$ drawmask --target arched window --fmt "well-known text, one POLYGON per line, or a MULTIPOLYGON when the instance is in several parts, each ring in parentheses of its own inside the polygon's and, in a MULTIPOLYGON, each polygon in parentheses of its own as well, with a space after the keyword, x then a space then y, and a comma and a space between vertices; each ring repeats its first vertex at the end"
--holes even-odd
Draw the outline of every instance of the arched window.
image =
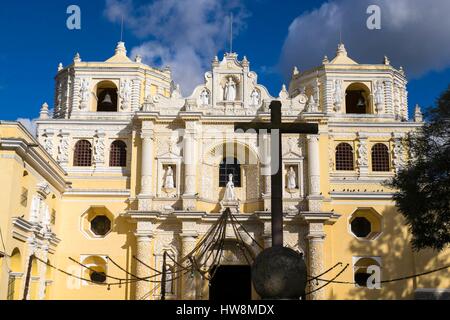
POLYGON ((353 83, 346 89, 346 93, 345 97, 346 101, 346 113, 351 114, 366 114, 370 113, 370 103, 369 105, 370 90, 364 84, 360 83, 353 83))
POLYGON ((126 167, 127 153, 127 148, 125 142, 124 142, 120 140, 116 140, 111 144, 110 153, 110 158, 109 163, 110 167, 126 167))
POLYGON ((92 147, 90 142, 86 140, 81 140, 76 143, 75 147, 74 156, 74 166, 91 166, 92 164, 92 147))
POLYGON ((233 174, 233 182, 235 187, 241 187, 241 175, 240 164, 238 160, 234 158, 224 158, 220 164, 219 173, 219 187, 225 187, 227 183, 229 180, 229 174, 233 174))
POLYGON ((368 272, 368 268, 371 267, 376 267, 380 268, 380 273, 381 271, 381 265, 379 260, 375 257, 360 257, 354 264, 354 280, 356 284, 355 286, 358 287, 367 287, 369 278, 372 274, 368 272))
POLYGON ((335 154, 336 160, 336 170, 343 171, 353 171, 354 169, 353 149, 350 144, 346 143, 341 143, 337 145, 336 150, 336 156, 335 154))
POLYGON ((98 83, 96 92, 97 96, 97 112, 115 112, 118 110, 117 105, 117 87, 113 82, 109 81, 103 81, 98 83))
POLYGON ((372 171, 381 172, 386 172, 390 170, 389 159, 389 152, 388 147, 384 144, 380 143, 376 143, 372 148, 372 171))

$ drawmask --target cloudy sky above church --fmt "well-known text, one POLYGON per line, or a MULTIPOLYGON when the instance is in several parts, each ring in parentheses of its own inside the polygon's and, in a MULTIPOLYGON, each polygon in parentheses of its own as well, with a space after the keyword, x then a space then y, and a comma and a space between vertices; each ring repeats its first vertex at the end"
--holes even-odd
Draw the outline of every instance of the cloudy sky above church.
POLYGON ((331 0, 327 1, 213 0, 121 0, 33 1, 29 0, 3 3, 0 9, 0 34, 2 41, 0 48, 0 119, 35 118, 38 114, 40 105, 45 101, 53 104, 54 78, 59 62, 69 65, 77 51, 84 61, 104 61, 112 55, 119 39, 122 15, 125 21, 124 37, 130 57, 140 53, 147 64, 160 67, 170 65, 175 82, 179 83, 184 94, 188 95, 196 85, 203 82, 203 73, 209 69, 212 58, 229 50, 229 13, 233 12, 234 20, 233 51, 249 59, 251 69, 258 73, 260 83, 266 86, 273 96, 277 96, 283 83, 288 84, 291 69, 295 64, 301 70, 320 65, 324 55, 334 57, 337 44, 341 36, 351 57, 359 63, 382 63, 384 54, 388 56, 395 67, 403 66, 410 81, 408 89, 410 108, 416 103, 426 106, 433 104, 434 100, 450 83, 450 21, 450 0, 331 0), (81 10, 81 30, 69 30, 66 26, 67 6, 77 4, 81 10), (369 16, 366 12, 368 5, 377 4, 381 9, 381 30, 369 30, 365 24, 369 16))

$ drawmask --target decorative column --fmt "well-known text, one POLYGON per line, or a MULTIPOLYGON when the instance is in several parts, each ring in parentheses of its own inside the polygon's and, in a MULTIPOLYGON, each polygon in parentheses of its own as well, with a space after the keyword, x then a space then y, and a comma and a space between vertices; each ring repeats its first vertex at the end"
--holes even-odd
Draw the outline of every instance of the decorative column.
MULTIPOLYGON (((186 257, 195 247, 197 242, 198 233, 195 229, 195 222, 183 222, 183 231, 180 235, 182 244, 182 257, 186 257)), ((195 274, 188 272, 182 276, 181 295, 181 300, 196 300, 196 287, 195 274)), ((183 264, 184 266, 188 266, 190 264, 189 260, 185 260, 183 264)))
MULTIPOLYGON (((324 229, 324 224, 333 225, 341 215, 331 212, 323 212, 319 213, 315 212, 303 212, 301 215, 304 223, 306 223, 306 237, 308 248, 307 256, 308 260, 308 274, 313 278, 321 274, 325 271, 325 263, 324 240, 326 236, 324 229)), ((309 281, 309 288, 307 288, 307 292, 312 292, 307 297, 307 299, 315 300, 326 299, 326 287, 319 289, 317 289, 327 283, 323 281, 309 281)), ((322 278, 327 279, 330 277, 325 274, 322 278)))
POLYGON ((141 79, 137 78, 132 80, 132 84, 131 101, 131 111, 134 112, 139 111, 140 107, 140 101, 141 83, 141 79))
POLYGON ((403 136, 400 134, 395 133, 394 135, 393 133, 393 148, 392 163, 396 172, 397 172, 404 167, 406 161, 405 160, 405 149, 403 145, 403 136))
POLYGON ((93 157, 95 166, 98 167, 105 167, 105 136, 106 136, 105 132, 101 129, 100 130, 96 130, 96 132, 94 136, 94 155, 93 157))
POLYGON ((57 156, 56 158, 59 164, 64 167, 67 167, 69 160, 69 142, 70 134, 68 131, 60 130, 59 135, 58 133, 59 143, 57 149, 57 156))
MULTIPOLYGON (((325 235, 323 231, 323 222, 310 222, 309 225, 308 236, 307 234, 309 253, 308 255, 309 259, 309 274, 314 277, 323 273, 324 269, 324 254, 323 250, 325 235)), ((323 281, 310 281, 309 291, 312 291, 309 298, 312 300, 321 300, 325 298, 325 288, 317 290, 318 288, 325 284, 323 281)))
POLYGON ((196 124, 195 121, 186 121, 185 127, 183 151, 184 173, 184 184, 183 205, 183 209, 189 211, 195 209, 196 205, 196 157, 195 134, 195 128, 196 124))
POLYGON ((72 96, 71 94, 72 102, 72 110, 70 110, 70 113, 74 112, 75 113, 79 111, 80 110, 81 102, 81 78, 77 77, 74 77, 74 79, 72 83, 72 96))
POLYGON ((308 200, 309 211, 321 211, 322 200, 322 196, 320 194, 320 163, 319 140, 319 135, 307 135, 308 147, 308 160, 309 186, 309 194, 307 198, 308 200))
MULTIPOLYGON (((41 300, 45 300, 46 290, 46 286, 47 286, 46 282, 46 278, 47 268, 51 268, 50 267, 43 263, 38 261, 39 282, 38 287, 38 299, 41 300)), ((47 262, 48 256, 49 244, 46 244, 42 246, 40 252, 36 255, 42 260, 47 262)))
POLYGON ((54 142, 53 140, 55 133, 52 129, 44 129, 43 133, 40 137, 40 142, 44 147, 47 152, 53 157, 54 155, 54 142))
MULTIPOLYGON (((137 259, 150 266, 154 267, 151 257, 152 257, 152 241, 154 236, 153 227, 153 223, 148 220, 137 220, 137 229, 135 234, 136 238, 136 255, 137 259)), ((151 297, 152 283, 145 281, 137 281, 136 284, 135 299, 138 300, 144 299, 145 300, 150 300, 151 297)), ((150 269, 138 261, 136 261, 136 277, 143 278, 151 276, 153 273, 150 269)))
POLYGON ((369 171, 368 164, 368 155, 367 136, 366 134, 358 133, 358 138, 359 142, 358 149, 358 155, 357 162, 360 176, 367 176, 369 171))
POLYGON ((151 207, 151 200, 153 197, 152 181, 153 163, 153 151, 154 127, 154 123, 150 121, 143 121, 142 125, 141 136, 142 142, 141 165, 141 191, 139 197, 139 210, 149 210, 151 207))
MULTIPOLYGON (((33 261, 29 261, 37 254, 38 249, 38 245, 37 240, 34 234, 26 239, 27 245, 27 249, 25 262, 24 275, 24 280, 22 290, 19 294, 20 299, 29 300, 33 298, 31 294, 37 286, 33 280, 37 280, 32 273, 33 261)), ((33 263, 39 263, 35 258, 33 263)))

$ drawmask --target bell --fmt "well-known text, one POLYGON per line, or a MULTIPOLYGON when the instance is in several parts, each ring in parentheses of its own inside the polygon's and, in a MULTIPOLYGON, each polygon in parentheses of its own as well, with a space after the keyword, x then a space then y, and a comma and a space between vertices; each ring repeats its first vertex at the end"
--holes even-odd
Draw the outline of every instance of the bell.
POLYGON ((112 102, 111 97, 109 93, 106 93, 106 94, 102 102, 100 103, 105 104, 112 104, 112 102))
POLYGON ((357 103, 357 107, 365 107, 365 99, 361 96, 358 101, 357 103))

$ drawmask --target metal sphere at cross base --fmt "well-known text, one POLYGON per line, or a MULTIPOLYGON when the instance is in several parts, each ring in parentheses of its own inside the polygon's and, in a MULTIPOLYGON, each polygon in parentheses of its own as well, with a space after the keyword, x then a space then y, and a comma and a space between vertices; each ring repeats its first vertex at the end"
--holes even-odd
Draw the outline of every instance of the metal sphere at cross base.
POLYGON ((252 281, 255 289, 262 299, 298 299, 305 294, 305 290, 307 279, 307 269, 303 257, 297 252, 287 247, 276 246, 264 250, 258 255, 252 267, 252 281))

